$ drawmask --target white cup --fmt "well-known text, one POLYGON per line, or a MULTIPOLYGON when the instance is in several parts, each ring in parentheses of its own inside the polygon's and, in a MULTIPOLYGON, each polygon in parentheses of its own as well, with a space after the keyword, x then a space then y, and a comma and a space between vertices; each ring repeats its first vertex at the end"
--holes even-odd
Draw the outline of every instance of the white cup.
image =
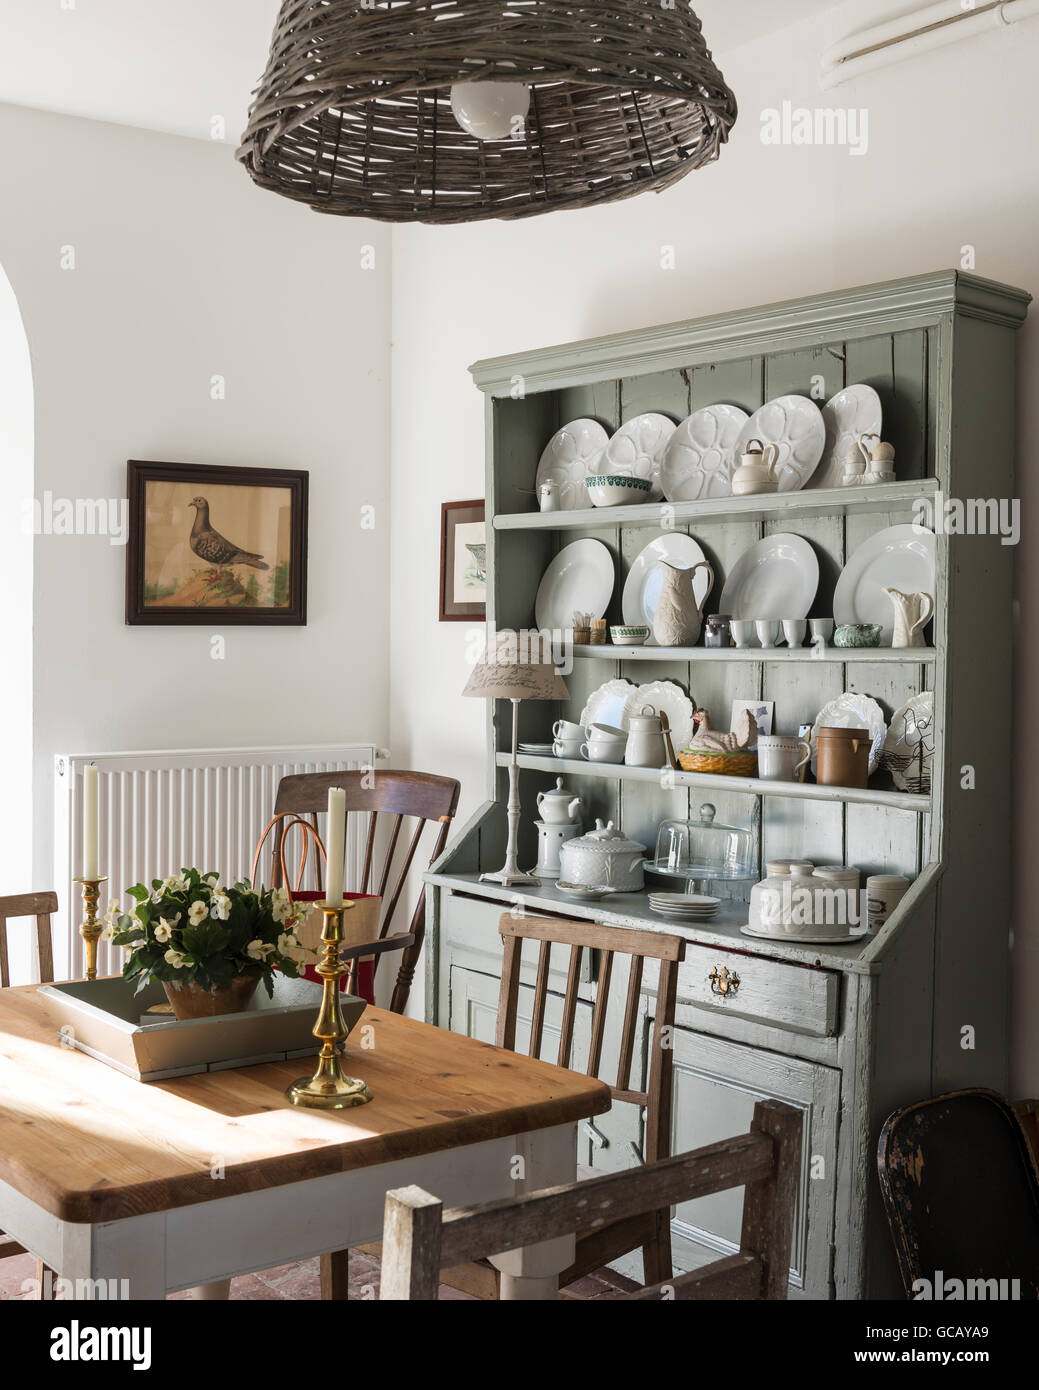
POLYGON ((554 737, 557 741, 580 741, 584 734, 584 730, 580 724, 564 720, 558 720, 553 726, 552 730, 554 737))
POLYGON ((627 734, 623 729, 603 724, 592 723, 584 731, 589 742, 626 742, 627 734))
POLYGON ((758 765, 758 776, 760 780, 796 781, 798 770, 809 761, 812 752, 808 743, 793 736, 769 735, 759 735, 757 743, 758 765))
POLYGON ((780 622, 776 620, 756 620, 755 629, 761 648, 771 648, 778 642, 780 631, 780 622))
POLYGON ((866 890, 869 928, 874 930, 886 922, 909 888, 909 880, 901 876, 878 875, 866 878, 866 890))
POLYGON ((731 620, 730 629, 736 648, 748 648, 754 646, 756 640, 755 633, 755 624, 753 620, 731 620))
POLYGON ((806 632, 806 620, 782 620, 782 627, 784 639, 790 648, 800 647, 803 643, 806 632))
POLYGON ((624 741, 619 742, 612 740, 599 740, 588 743, 582 743, 580 747, 580 754, 586 760, 599 763, 619 764, 624 761, 626 746, 624 741))
POLYGON ((558 758, 570 760, 579 760, 581 756, 582 739, 566 740, 556 739, 553 745, 554 755, 558 758))
POLYGON ((812 645, 828 645, 832 640, 834 629, 834 621, 830 619, 810 619, 809 624, 812 645))

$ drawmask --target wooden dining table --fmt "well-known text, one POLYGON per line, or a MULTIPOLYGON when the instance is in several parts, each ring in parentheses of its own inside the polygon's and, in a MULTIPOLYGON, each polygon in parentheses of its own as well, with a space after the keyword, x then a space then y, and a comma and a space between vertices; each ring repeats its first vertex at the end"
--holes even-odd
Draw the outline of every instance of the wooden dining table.
MULTIPOLYGON (((386 1191, 415 1183, 452 1206, 481 1202, 575 1180, 578 1122, 610 1109, 609 1089, 594 1079, 376 1008, 368 1008, 345 1046, 344 1070, 367 1081, 374 1099, 360 1108, 335 1113, 293 1108, 284 1089, 308 1069, 308 1059, 213 1071, 157 1082, 141 1083, 60 1041, 55 1020, 35 985, 0 990, 0 1227, 78 1289, 106 1288, 135 1299, 146 1299, 380 1239, 386 1191)), ((570 1238, 497 1255, 503 1299, 544 1298, 574 1257, 570 1238)))

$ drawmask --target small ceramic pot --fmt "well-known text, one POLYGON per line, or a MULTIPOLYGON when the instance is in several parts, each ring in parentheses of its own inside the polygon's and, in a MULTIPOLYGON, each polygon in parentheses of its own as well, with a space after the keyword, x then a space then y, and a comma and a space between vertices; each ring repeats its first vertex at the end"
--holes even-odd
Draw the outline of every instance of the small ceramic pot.
POLYGON ((552 790, 539 792, 537 796, 537 805, 543 822, 548 826, 579 822, 579 812, 583 804, 580 796, 574 796, 564 785, 562 777, 556 779, 556 786, 552 790))
POLYGON ((751 440, 732 478, 731 487, 733 496, 741 496, 776 492, 778 488, 777 470, 780 458, 780 450, 774 442, 763 446, 761 440, 751 440))
POLYGON ((232 978, 230 986, 224 989, 208 990, 193 982, 182 984, 163 981, 163 988, 176 1018, 182 1021, 191 1019, 238 1013, 247 1011, 261 978, 248 975, 239 975, 232 978))
POLYGON ((834 646, 838 648, 866 648, 878 646, 882 628, 879 624, 843 624, 836 628, 833 639, 834 646))
POLYGON ((818 784, 864 789, 868 786, 869 762, 871 747, 871 736, 868 730, 822 726, 816 729, 817 749, 816 780, 818 784))

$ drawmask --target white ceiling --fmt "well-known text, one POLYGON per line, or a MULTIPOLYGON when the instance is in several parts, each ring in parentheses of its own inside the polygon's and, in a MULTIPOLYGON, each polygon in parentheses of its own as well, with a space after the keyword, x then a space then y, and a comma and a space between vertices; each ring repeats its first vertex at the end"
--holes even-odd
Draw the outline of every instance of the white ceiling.
MULTIPOLYGON (((263 71, 279 0, 0 0, 0 101, 208 139, 214 115, 225 118, 227 140, 235 144, 244 126, 250 93, 263 71)), ((716 60, 724 72, 726 52, 742 43, 827 10, 835 0, 701 0, 695 5, 716 60)))

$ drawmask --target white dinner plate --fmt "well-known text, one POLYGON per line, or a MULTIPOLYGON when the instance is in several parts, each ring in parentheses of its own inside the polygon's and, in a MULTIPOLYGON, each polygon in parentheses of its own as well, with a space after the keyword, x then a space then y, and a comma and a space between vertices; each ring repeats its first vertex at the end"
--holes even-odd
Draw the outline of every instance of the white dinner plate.
POLYGON ((881 763, 891 774, 897 789, 915 794, 930 795, 933 758, 935 749, 934 712, 933 692, 926 691, 914 696, 895 712, 891 721, 881 757, 881 763))
POLYGON ((581 539, 565 546, 551 562, 544 572, 535 601, 535 621, 538 629, 563 630, 572 628, 574 611, 589 613, 595 621, 603 617, 611 599, 614 585, 614 563, 608 548, 596 539, 581 539))
POLYGON ((887 726, 881 706, 869 696, 852 692, 846 692, 826 704, 819 712, 813 725, 810 736, 812 773, 816 774, 817 762, 817 729, 821 726, 844 728, 860 728, 868 730, 871 738, 871 748, 869 762, 869 775, 878 768, 887 733, 887 726))
POLYGON ((645 707, 655 714, 667 713, 672 744, 675 750, 686 748, 693 735, 693 703, 678 684, 671 681, 656 681, 640 685, 631 690, 627 698, 620 727, 628 729, 631 716, 640 714, 645 707))
POLYGON ((664 497, 672 503, 730 496, 732 475, 736 465, 736 444, 749 417, 742 409, 726 404, 717 404, 697 411, 681 423, 673 433, 664 452, 661 468, 661 483, 664 497))
POLYGON ((636 687, 631 682, 624 679, 613 679, 600 686, 589 696, 580 718, 581 725, 586 728, 593 723, 605 724, 613 728, 620 728, 627 732, 627 726, 625 710, 629 696, 635 691, 636 687))
POLYGON ((801 537, 790 533, 776 533, 760 540, 742 554, 728 577, 717 610, 733 618, 749 620, 803 619, 807 617, 815 598, 819 580, 818 560, 812 546, 801 537))
POLYGON ((536 487, 539 493, 542 483, 550 481, 556 483, 560 510, 586 509, 592 507, 592 503, 585 484, 586 476, 597 473, 599 462, 609 440, 608 432, 597 422, 591 419, 581 418, 569 423, 556 432, 543 451, 536 474, 536 487))
POLYGON ((662 414, 648 413, 633 418, 620 427, 606 445, 600 466, 596 471, 604 474, 637 477, 648 481, 652 484, 645 501, 656 501, 662 499, 661 472, 666 448, 676 429, 675 422, 662 414))
POLYGON ((882 625, 880 646, 890 646, 892 641, 894 612, 885 588, 893 588, 905 593, 923 592, 935 597, 936 541, 934 533, 910 522, 885 529, 871 536, 854 551, 838 580, 834 595, 834 619, 838 625, 868 623, 882 625))
POLYGON ((758 439, 764 444, 775 443, 780 451, 776 473, 780 492, 802 489, 815 471, 822 457, 826 440, 826 429, 820 408, 806 396, 787 395, 771 400, 757 411, 742 428, 735 450, 737 461, 752 440, 758 439))
MULTIPOLYGON (((666 561, 677 568, 690 569, 706 558, 699 544, 689 535, 673 533, 659 536, 647 544, 633 561, 624 585, 622 597, 622 611, 624 624, 629 626, 646 624, 651 628, 663 585, 663 578, 657 566, 659 561, 666 561)), ((701 568, 693 578, 693 591, 698 607, 702 608, 711 587, 711 577, 707 570, 701 568)), ((652 632, 647 644, 655 645, 652 632)))
POLYGON ((809 484, 811 488, 836 488, 843 486, 843 468, 845 458, 861 435, 882 435, 883 410, 880 398, 874 388, 864 384, 857 384, 846 388, 834 395, 822 408, 826 437, 822 459, 809 484))

